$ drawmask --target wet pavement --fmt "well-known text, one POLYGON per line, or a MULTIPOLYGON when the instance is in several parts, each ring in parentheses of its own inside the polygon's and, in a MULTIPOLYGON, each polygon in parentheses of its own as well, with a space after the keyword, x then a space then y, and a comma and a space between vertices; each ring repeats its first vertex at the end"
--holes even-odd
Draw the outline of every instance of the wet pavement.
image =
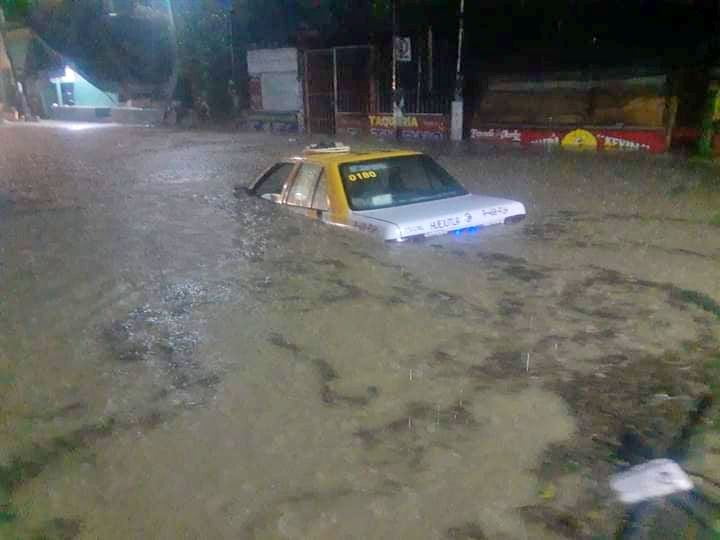
MULTIPOLYGON (((670 448, 699 398, 720 384, 720 373, 708 367, 720 348, 720 228, 709 224, 714 202, 685 190, 713 171, 672 157, 500 151, 470 147, 428 149, 472 191, 518 199, 527 204, 530 218, 521 224, 486 229, 474 236, 434 238, 423 243, 386 245, 357 234, 308 221, 256 199, 232 197, 234 184, 247 184, 273 160, 298 152, 306 142, 264 134, 189 133, 124 127, 2 126, 0 132, 0 538, 314 538, 534 538, 590 538, 613 533, 623 513, 607 489, 607 476, 635 458, 624 455, 628 433, 658 456, 670 448)), ((719 470, 720 440, 710 434, 701 463, 719 470)))

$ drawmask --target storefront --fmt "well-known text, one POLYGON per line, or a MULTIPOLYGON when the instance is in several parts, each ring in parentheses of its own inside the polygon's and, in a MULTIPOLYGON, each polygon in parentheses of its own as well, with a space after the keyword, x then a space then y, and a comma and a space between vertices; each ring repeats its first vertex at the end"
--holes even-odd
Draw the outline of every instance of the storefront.
MULTIPOLYGON (((450 127, 449 113, 451 97, 448 93, 429 90, 419 82, 426 82, 426 77, 421 70, 414 83, 415 87, 412 91, 392 91, 392 83, 386 66, 392 62, 391 51, 385 51, 369 46, 351 46, 305 51, 304 89, 307 130, 312 133, 323 133, 350 136, 358 135, 428 141, 440 141, 448 139, 450 127)), ((426 66, 432 59, 423 62, 426 66)))
POLYGON ((584 79, 577 74, 561 73, 544 76, 542 80, 530 80, 516 77, 491 79, 473 115, 470 132, 471 140, 484 143, 513 144, 524 146, 541 146, 604 151, 626 150, 659 153, 667 150, 674 112, 667 94, 667 82, 665 74, 638 77, 624 76, 584 79))

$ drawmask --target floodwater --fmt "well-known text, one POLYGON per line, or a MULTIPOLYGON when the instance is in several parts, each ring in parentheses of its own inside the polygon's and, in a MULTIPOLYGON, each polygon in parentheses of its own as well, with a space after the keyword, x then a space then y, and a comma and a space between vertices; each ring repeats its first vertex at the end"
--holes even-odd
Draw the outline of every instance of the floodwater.
POLYGON ((69 130, 62 126, 0 126, 0 537, 67 539, 187 538, 328 539, 522 539, 581 538, 613 533, 623 513, 609 492, 606 478, 623 464, 621 439, 633 432, 660 455, 672 443, 698 398, 708 392, 707 362, 719 348, 720 234, 708 221, 713 205, 682 192, 685 186, 712 172, 674 158, 431 148, 431 152, 473 191, 523 200, 531 213, 524 224, 487 229, 474 236, 434 238, 421 244, 386 245, 357 234, 315 223, 258 200, 233 196, 233 185, 246 184, 275 159, 297 152, 306 142, 262 134, 193 133, 114 127, 69 130))

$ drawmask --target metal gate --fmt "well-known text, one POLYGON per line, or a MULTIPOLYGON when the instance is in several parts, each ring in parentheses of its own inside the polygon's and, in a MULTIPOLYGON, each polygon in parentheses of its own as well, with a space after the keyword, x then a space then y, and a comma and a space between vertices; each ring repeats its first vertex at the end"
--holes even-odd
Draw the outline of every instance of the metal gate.
POLYGON ((309 133, 317 133, 334 134, 338 113, 362 113, 367 114, 376 110, 377 90, 372 72, 373 50, 371 46, 347 46, 328 49, 307 50, 305 54, 305 108, 307 121, 306 126, 309 133))
POLYGON ((373 74, 373 48, 369 46, 346 46, 333 48, 334 55, 336 79, 337 113, 361 113, 368 114, 376 111, 377 107, 375 103, 377 90, 373 74))
POLYGON ((331 48, 305 51, 305 112, 307 120, 307 132, 314 133, 335 134, 335 107, 336 103, 335 96, 336 81, 334 65, 334 51, 331 48))

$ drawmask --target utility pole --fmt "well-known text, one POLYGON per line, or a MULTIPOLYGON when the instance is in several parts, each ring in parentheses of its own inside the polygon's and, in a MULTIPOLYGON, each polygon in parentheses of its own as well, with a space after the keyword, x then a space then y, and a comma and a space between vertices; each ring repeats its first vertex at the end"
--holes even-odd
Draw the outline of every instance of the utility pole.
POLYGON ((460 0, 460 5, 458 29, 458 43, 456 69, 455 90, 454 99, 451 106, 451 140, 456 141, 462 140, 463 132, 463 118, 464 114, 463 93, 462 60, 464 25, 464 0, 460 0))
POLYGON ((433 71, 434 67, 433 42, 433 35, 432 26, 428 26, 427 47, 427 53, 428 57, 427 64, 427 76, 428 74, 427 88, 430 93, 434 92, 433 71))
POLYGON ((464 25, 464 0, 460 0, 460 7, 458 29, 458 43, 456 67, 455 92, 455 98, 462 100, 463 94, 462 67, 462 53, 463 47, 464 25))
POLYGON ((231 102, 231 113, 233 118, 238 115, 240 103, 239 90, 236 75, 236 55, 234 39, 234 29, 235 15, 234 0, 228 0, 228 9, 226 13, 227 23, 227 27, 229 42, 229 48, 231 68, 230 80, 228 82, 228 92, 231 102))
POLYGON ((233 7, 231 7, 228 13, 228 25, 230 54, 231 60, 231 80, 235 85, 235 63, 236 65, 235 58, 234 35, 234 19, 235 11, 233 7))
POLYGON ((398 38, 398 4, 399 0, 393 0, 392 10, 393 24, 392 51, 392 104, 393 122, 395 134, 395 138, 398 142, 401 137, 401 133, 400 129, 402 113, 402 90, 399 90, 397 82, 398 76, 398 68, 397 64, 398 60, 397 42, 398 38))
POLYGON ((397 4, 398 0, 393 0, 392 7, 392 84, 391 82, 393 95, 397 88, 397 53, 396 49, 397 31, 397 4))

